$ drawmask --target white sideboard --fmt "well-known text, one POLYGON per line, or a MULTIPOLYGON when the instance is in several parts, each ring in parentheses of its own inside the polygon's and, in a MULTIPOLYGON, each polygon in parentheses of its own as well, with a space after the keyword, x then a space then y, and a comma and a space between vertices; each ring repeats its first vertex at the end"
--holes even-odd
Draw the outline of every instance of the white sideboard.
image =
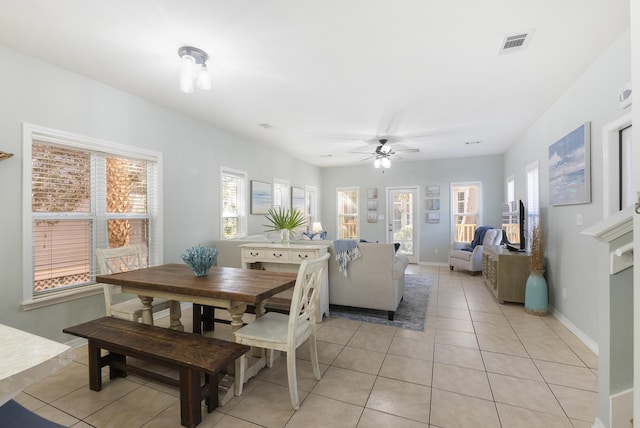
MULTIPOLYGON (((293 272, 297 272, 301 263, 305 260, 309 260, 322 257, 328 250, 328 245, 277 244, 269 243, 249 243, 240 245, 243 268, 261 268, 267 270, 293 272)), ((321 288, 320 299, 317 317, 317 321, 321 322, 324 315, 329 316, 329 298, 328 275, 328 267, 325 271, 321 288)), ((293 289, 278 294, 267 303, 267 308, 270 302, 279 303, 290 302, 293 291, 293 289)))

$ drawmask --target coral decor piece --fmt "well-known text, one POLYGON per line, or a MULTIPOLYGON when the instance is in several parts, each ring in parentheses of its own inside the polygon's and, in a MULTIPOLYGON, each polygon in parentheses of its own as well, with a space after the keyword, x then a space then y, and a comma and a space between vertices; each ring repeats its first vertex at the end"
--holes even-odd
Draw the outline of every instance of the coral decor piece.
POLYGON ((533 228, 531 243, 531 248, 530 269, 540 271, 544 270, 544 245, 543 232, 542 225, 540 224, 533 228))
POLYGON ((191 267, 195 275, 199 277, 203 276, 207 276, 210 269, 216 260, 217 252, 215 248, 206 247, 198 245, 188 249, 181 256, 182 260, 191 267))

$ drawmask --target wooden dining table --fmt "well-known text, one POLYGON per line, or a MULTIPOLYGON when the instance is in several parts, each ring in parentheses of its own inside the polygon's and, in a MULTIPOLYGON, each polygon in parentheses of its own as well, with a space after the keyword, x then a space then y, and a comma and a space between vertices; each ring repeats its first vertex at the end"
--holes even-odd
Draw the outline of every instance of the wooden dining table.
MULTIPOLYGON (((166 264, 136 270, 96 276, 96 282, 120 286, 123 292, 138 295, 143 305, 142 323, 153 325, 152 302, 154 298, 165 298, 172 301, 170 308, 170 329, 182 330, 180 301, 183 301, 228 309, 232 319, 231 324, 232 333, 243 326, 242 318, 249 304, 255 305, 257 318, 265 313, 264 306, 268 298, 295 286, 296 272, 283 272, 225 267, 212 267, 207 276, 197 277, 187 264, 166 264)), ((234 387, 232 381, 226 383, 221 381, 220 386, 223 390, 219 395, 221 405, 225 404, 233 395, 234 387)), ((246 379, 256 374, 265 364, 264 356, 255 360, 248 371, 246 379)), ((234 371, 230 366, 230 372, 234 371)))
POLYGON ((181 315, 179 301, 185 301, 210 306, 226 308, 232 316, 231 328, 233 332, 243 325, 242 317, 249 303, 256 307, 256 317, 263 315, 266 299, 295 286, 296 273, 225 267, 212 267, 207 276, 197 277, 186 264, 165 264, 136 270, 96 276, 96 282, 120 286, 123 292, 138 295, 143 305, 142 323, 153 324, 152 302, 154 298, 164 298, 174 301, 170 309, 170 328, 184 330, 180 320, 181 315))

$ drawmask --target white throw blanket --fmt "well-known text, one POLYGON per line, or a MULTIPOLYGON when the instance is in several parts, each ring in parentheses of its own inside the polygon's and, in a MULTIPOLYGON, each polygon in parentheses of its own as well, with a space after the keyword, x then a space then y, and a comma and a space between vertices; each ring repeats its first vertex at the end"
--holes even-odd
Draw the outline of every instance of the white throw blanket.
POLYGON ((354 260, 361 256, 361 253, 357 244, 357 241, 353 240, 334 240, 334 246, 336 254, 336 260, 338 263, 339 271, 342 272, 345 277, 347 277, 347 271, 349 262, 354 260))

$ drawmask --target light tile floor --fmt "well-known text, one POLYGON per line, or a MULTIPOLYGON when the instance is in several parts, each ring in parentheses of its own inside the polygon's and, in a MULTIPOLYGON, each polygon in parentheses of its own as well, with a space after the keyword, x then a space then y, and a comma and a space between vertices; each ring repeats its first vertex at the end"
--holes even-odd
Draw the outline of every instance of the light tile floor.
MULTIPOLYGON (((414 331, 332 318, 325 319, 319 328, 319 356, 322 373, 320 382, 314 379, 306 347, 301 348, 297 358, 301 408, 294 412, 290 406, 284 358, 279 358, 273 368, 264 370, 246 385, 243 393, 209 415, 204 411, 201 427, 390 427, 535 427, 546 428, 565 427, 588 428, 595 420, 597 393, 597 357, 553 316, 539 317, 526 314, 521 304, 499 305, 479 277, 441 267, 409 265, 407 273, 434 276, 425 331, 414 331)), ((88 390, 86 347, 77 348, 75 360, 56 374, 24 390, 16 399, 26 407, 47 418, 66 426, 81 427, 179 427, 179 394, 176 388, 131 375, 125 379, 106 381, 101 393, 88 390)), ((229 325, 216 324, 215 337, 229 337, 229 325)), ((191 328, 189 310, 182 316, 187 330, 191 328)))

